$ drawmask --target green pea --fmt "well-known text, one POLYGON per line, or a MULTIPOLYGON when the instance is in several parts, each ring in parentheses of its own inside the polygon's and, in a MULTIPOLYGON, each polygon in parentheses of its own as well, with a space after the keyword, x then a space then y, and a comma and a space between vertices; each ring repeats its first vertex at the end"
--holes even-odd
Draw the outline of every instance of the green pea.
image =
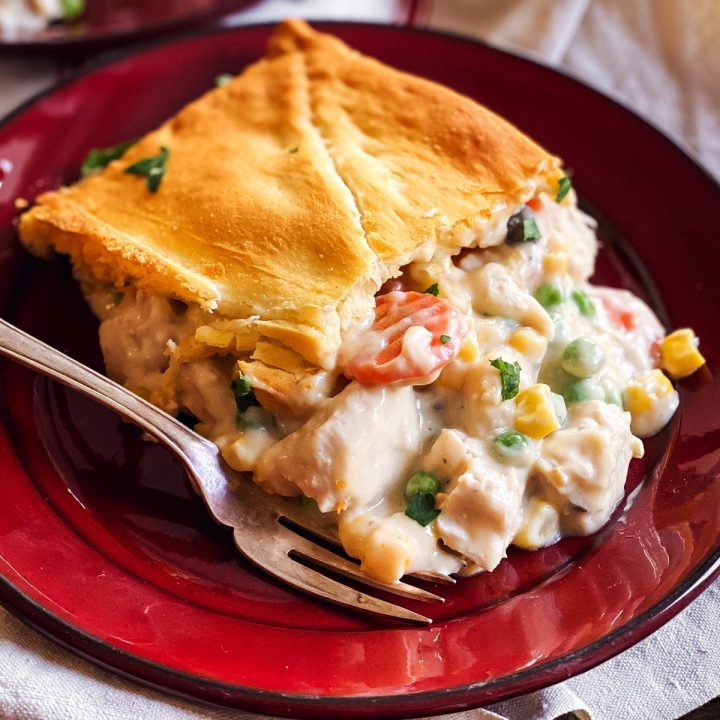
POLYGON ((622 409, 623 409, 622 393, 619 385, 613 380, 607 378, 601 382, 601 386, 604 392, 604 400, 606 403, 616 405, 622 409))
POLYGON ((514 430, 508 430, 496 435, 493 439, 492 448, 499 459, 516 464, 523 464, 530 444, 528 437, 522 433, 514 430))
POLYGON ((591 379, 572 379, 564 385, 562 393, 564 399, 567 405, 592 400, 604 400, 604 393, 595 380, 591 379))
POLYGON ((60 6, 63 18, 66 21, 72 21, 78 19, 85 11, 85 0, 60 0, 60 6))
POLYGON ((536 290, 534 294, 535 299, 545 308, 547 309, 561 303, 563 299, 561 291, 556 287, 549 284, 541 284, 536 290))
POLYGON ((584 291, 577 289, 570 294, 576 304, 581 315, 588 317, 592 317, 596 311, 595 306, 593 302, 584 291))
POLYGON ((441 485, 440 481, 432 472, 424 471, 420 471, 413 474, 407 482, 404 491, 404 496, 407 502, 417 495, 424 495, 428 494, 435 495, 441 490, 441 485))
POLYGON ((245 411, 236 413, 236 427, 243 430, 264 429, 269 426, 271 417, 268 412, 256 405, 247 408, 245 411))
POLYGON ((528 437, 518 431, 508 430, 496 436, 494 439, 496 445, 501 448, 512 451, 523 448, 528 444, 528 437))
POLYGON ((574 340, 567 345, 564 350, 561 361, 562 368, 567 372, 577 378, 586 378, 595 374, 600 370, 604 363, 605 358, 602 349, 590 339, 582 337, 574 340))

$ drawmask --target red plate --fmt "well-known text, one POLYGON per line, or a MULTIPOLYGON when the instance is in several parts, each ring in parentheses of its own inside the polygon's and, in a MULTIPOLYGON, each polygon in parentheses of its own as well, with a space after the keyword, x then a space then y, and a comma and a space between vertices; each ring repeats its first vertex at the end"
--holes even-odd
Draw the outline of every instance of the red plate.
POLYGON ((87 9, 80 19, 72 23, 56 22, 41 31, 23 33, 5 40, 0 32, 0 50, 25 51, 29 49, 56 50, 105 45, 133 40, 199 23, 251 4, 252 0, 86 0, 87 9))
MULTIPOLYGON (((567 160, 583 198, 608 220, 597 280, 644 294, 663 315, 660 298, 666 301, 672 326, 692 325, 700 334, 709 366, 681 385, 681 409, 664 433, 647 444, 646 460, 631 465, 628 500, 607 527, 593 537, 569 539, 538 553, 513 552, 494 573, 459 581, 442 607, 422 606, 436 621, 421 629, 365 619, 295 593, 245 564, 235 553, 228 532, 214 525, 188 487, 180 466, 161 447, 140 441, 137 431, 86 400, 7 361, 0 363, 0 597, 15 613, 64 646, 122 674, 171 691, 227 705, 279 715, 328 718, 426 715, 477 706, 545 686, 587 669, 640 640, 678 612, 718 573, 720 553, 720 380, 714 377, 720 361, 718 247, 713 234, 719 195, 712 181, 671 143, 632 114, 576 82, 537 65, 469 41, 409 29, 341 24, 329 28, 362 51, 459 89, 499 111, 567 160)), ((0 127, 0 157, 6 170, 0 194, 0 303, 13 321, 81 360, 100 368, 96 325, 64 263, 29 261, 15 243, 13 200, 73 179, 86 150, 140 135, 211 86, 216 74, 240 70, 263 52, 269 28, 245 28, 164 45, 83 75, 36 100, 0 127)))

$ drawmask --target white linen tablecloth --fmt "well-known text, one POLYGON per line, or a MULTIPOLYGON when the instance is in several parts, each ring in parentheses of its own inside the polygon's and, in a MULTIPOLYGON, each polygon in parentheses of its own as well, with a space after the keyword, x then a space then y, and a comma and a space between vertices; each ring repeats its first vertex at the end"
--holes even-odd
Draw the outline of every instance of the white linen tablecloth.
MULTIPOLYGON (((340 19, 414 23, 469 34, 567 71, 623 103, 664 131, 717 177, 720 173, 720 0, 418 0, 265 0, 224 20, 227 25, 276 20, 289 15, 320 19, 340 19)), ((558 685, 487 709, 445 716, 447 720, 485 720, 493 717, 514 720, 549 720, 570 711, 598 720, 673 720, 720 694, 720 582, 715 583, 675 619, 628 651, 590 671, 558 685)), ((253 718, 245 713, 210 708, 145 689, 95 667, 47 641, 0 608, 0 719, 30 720, 169 720, 253 718)), ((0 60, 0 116, 8 112, 40 90, 51 85, 61 74, 60 63, 30 57, 0 60)))

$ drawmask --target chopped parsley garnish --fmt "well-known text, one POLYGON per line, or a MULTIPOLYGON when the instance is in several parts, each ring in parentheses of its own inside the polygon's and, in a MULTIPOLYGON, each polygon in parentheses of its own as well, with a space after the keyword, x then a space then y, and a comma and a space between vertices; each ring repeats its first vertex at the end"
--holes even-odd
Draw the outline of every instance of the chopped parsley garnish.
POLYGON ((503 401, 514 398, 518 393, 521 367, 518 362, 509 363, 498 357, 489 363, 498 370, 500 374, 502 387, 501 390, 501 396, 503 401))
POLYGON ((168 148, 161 146, 160 152, 155 156, 144 158, 127 167, 124 172, 126 173, 145 177, 147 187, 150 192, 156 193, 163 178, 166 170, 165 164, 170 152, 168 148))
POLYGON ((256 398, 250 382, 246 376, 242 375, 232 380, 230 384, 230 388, 235 398, 238 415, 242 415, 251 407, 259 404, 256 398))
POLYGON ((214 82, 217 87, 223 87, 227 85, 233 78, 232 74, 227 73, 223 73, 215 77, 214 82))
POLYGON ((441 482, 432 472, 420 471, 412 475, 405 486, 404 497, 408 504, 404 514, 425 527, 440 515, 440 510, 435 507, 435 496, 441 489, 441 482))
POLYGON ((411 498, 405 511, 405 515, 414 520, 424 527, 437 518, 441 511, 435 507, 435 495, 429 494, 416 494, 411 498))
POLYGON ((533 242, 541 239, 541 234, 533 212, 529 207, 525 206, 509 218, 507 225, 507 231, 506 242, 510 245, 519 244, 527 242, 533 242))
POLYGON ((571 292, 571 297, 576 304, 579 310, 580 314, 586 317, 589 317, 594 315, 596 311, 595 306, 593 302, 584 291, 578 289, 571 292))
POLYGON ((572 179, 568 176, 564 176, 559 180, 557 192, 555 197, 555 201, 559 203, 567 196, 570 191, 572 187, 572 179))
POLYGON ((299 150, 299 146, 295 146, 291 148, 290 148, 288 152, 291 154, 294 154, 298 152, 299 150))
POLYGON ((561 303, 563 299, 561 291, 555 286, 548 284, 541 284, 536 290, 534 294, 535 299, 545 308, 547 309, 561 303))
POLYGON ((439 285, 437 282, 432 284, 427 288, 423 291, 423 294, 429 294, 434 296, 438 296, 439 294, 439 285))
POLYGON ((109 164, 113 160, 120 158, 130 146, 134 144, 135 140, 130 140, 105 148, 94 148, 89 151, 84 160, 81 166, 81 173, 84 178, 97 173, 109 164))
POLYGON ((86 9, 85 0, 60 0, 60 7, 64 21, 73 21, 82 16, 86 9))
POLYGON ((439 339, 441 344, 445 344, 449 342, 451 340, 451 336, 443 334, 441 334, 439 339))

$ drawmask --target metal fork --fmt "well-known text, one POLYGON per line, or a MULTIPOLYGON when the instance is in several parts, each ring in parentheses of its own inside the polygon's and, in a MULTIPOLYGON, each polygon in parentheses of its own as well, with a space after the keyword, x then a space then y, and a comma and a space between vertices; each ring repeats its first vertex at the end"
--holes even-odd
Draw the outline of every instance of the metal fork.
MULTIPOLYGON (((106 377, 22 331, 0 318, 0 353, 50 377, 88 396, 125 417, 164 444, 182 461, 194 486, 216 521, 232 529, 235 545, 248 560, 275 577, 301 590, 328 601, 356 610, 412 622, 431 623, 427 617, 356 589, 320 572, 320 568, 362 584, 413 600, 443 602, 442 597, 404 582, 389 584, 379 582, 362 571, 358 565, 299 533, 303 531, 326 542, 339 545, 335 532, 319 512, 313 514, 297 500, 267 494, 224 462, 216 446, 155 406, 106 377)), ((439 582, 454 582, 444 575, 424 574, 423 578, 439 582)))

